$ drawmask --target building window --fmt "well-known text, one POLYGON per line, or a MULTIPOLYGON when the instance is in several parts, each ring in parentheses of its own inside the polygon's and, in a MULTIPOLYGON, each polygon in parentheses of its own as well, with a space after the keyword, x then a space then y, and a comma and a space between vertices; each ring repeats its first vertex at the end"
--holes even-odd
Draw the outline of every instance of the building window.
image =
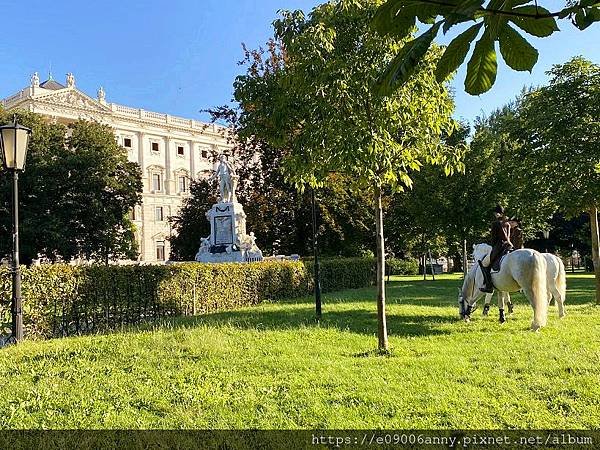
POLYGON ((124 138, 123 141, 123 146, 126 148, 131 148, 132 146, 132 142, 131 138, 124 138))
POLYGON ((152 190, 156 192, 161 191, 162 186, 161 185, 161 176, 162 175, 154 173, 156 174, 152 174, 152 190))
POLYGON ((151 151, 157 153, 159 152, 159 143, 157 142, 151 142, 151 151))
POLYGON ((141 215, 141 208, 140 206, 136 206, 131 210, 130 215, 130 217, 132 221, 137 221, 141 220, 142 216, 141 215))
POLYGON ((180 176, 178 177, 179 187, 179 192, 183 193, 186 192, 187 192, 187 177, 185 176, 180 176))
POLYGON ((165 259, 165 242, 163 241, 157 241, 156 244, 156 256, 157 260, 162 261, 166 260, 165 259))
POLYGON ((207 157, 208 159, 208 151, 206 149, 202 149, 201 153, 201 157, 206 159, 207 157))
POLYGON ((183 146, 177 146, 177 155, 180 156, 184 156, 185 154, 185 150, 183 146))
POLYGON ((156 207, 155 210, 155 219, 157 222, 161 222, 164 220, 163 207, 156 207))

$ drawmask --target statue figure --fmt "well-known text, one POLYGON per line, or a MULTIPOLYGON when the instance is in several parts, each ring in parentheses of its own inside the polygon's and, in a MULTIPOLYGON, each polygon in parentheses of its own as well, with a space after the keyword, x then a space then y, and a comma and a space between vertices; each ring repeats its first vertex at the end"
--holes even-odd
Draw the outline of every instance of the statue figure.
POLYGON ((209 179, 209 182, 218 177, 219 181, 220 201, 223 202, 235 202, 234 179, 237 181, 237 176, 232 164, 227 161, 227 157, 225 155, 221 155, 219 164, 216 171, 209 179))
POLYGON ((71 73, 67 73, 66 79, 67 87, 71 88, 75 86, 75 79, 73 74, 71 73))
POLYGON ((100 102, 105 102, 105 92, 102 86, 101 85, 97 92, 97 97, 100 102))
POLYGON ((256 246, 256 238, 254 232, 250 232, 248 236, 248 240, 249 248, 253 250, 256 246))
POLYGON ((201 240, 201 244, 195 258, 197 261, 203 255, 209 253, 210 249, 210 235, 209 237, 203 238, 201 240))
POLYGON ((34 72, 34 73, 31 78, 31 87, 39 87, 40 81, 39 77, 38 72, 34 72))

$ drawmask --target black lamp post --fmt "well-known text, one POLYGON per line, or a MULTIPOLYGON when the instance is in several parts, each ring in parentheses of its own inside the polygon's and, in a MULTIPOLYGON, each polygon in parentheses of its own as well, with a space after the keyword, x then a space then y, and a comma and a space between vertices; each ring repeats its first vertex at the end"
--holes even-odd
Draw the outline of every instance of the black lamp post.
POLYGON ((317 320, 320 320, 322 315, 321 288, 320 275, 320 266, 318 248, 318 238, 317 217, 316 206, 315 191, 313 187, 311 190, 312 216, 313 240, 314 264, 314 278, 315 300, 316 316, 317 320))
POLYGON ((13 202, 12 206, 13 218, 12 293, 11 314, 12 312, 12 334, 9 340, 16 343, 23 339, 23 321, 22 314, 21 281, 19 254, 19 237, 18 232, 19 228, 18 205, 18 176, 19 172, 24 170, 29 138, 32 130, 17 124, 16 115, 11 124, 0 127, 0 144, 3 166, 9 173, 12 172, 13 180, 13 202))

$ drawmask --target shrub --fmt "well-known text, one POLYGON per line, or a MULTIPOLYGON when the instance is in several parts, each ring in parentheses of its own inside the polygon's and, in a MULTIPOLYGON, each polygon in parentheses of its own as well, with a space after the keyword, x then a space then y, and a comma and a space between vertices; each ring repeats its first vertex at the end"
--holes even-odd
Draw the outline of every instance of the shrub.
MULTIPOLYGON (((44 338, 96 332, 149 320, 172 316, 203 314, 258 304, 262 301, 304 296, 311 294, 314 284, 312 262, 271 261, 247 264, 213 264, 187 263, 164 266, 83 266, 51 265, 23 268, 22 282, 25 332, 27 337, 44 338)), ((362 258, 324 260, 321 264, 322 291, 370 286, 374 279, 374 260, 362 258)), ((11 320, 10 303, 11 293, 10 272, 5 268, 0 268, 0 321, 7 329, 11 320)))
POLYGON ((386 272, 390 275, 417 275, 419 272, 419 262, 415 259, 404 259, 390 258, 386 260, 386 272))

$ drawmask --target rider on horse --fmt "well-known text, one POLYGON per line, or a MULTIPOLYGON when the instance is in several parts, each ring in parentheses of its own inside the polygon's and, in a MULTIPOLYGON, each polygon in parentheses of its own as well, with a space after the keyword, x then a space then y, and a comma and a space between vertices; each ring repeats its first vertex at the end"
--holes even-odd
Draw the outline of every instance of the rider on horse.
POLYGON ((489 263, 485 267, 480 259, 478 262, 484 278, 484 286, 479 289, 483 292, 493 293, 493 283, 491 277, 491 271, 500 260, 501 257, 513 249, 513 245, 510 239, 511 226, 508 219, 505 215, 502 207, 499 204, 494 211, 495 218, 491 226, 491 241, 492 249, 489 256, 489 263))
POLYGON ((524 248, 524 238, 523 231, 521 227, 521 222, 519 218, 513 217, 508 221, 511 227, 510 236, 510 240, 513 246, 513 250, 524 248))

